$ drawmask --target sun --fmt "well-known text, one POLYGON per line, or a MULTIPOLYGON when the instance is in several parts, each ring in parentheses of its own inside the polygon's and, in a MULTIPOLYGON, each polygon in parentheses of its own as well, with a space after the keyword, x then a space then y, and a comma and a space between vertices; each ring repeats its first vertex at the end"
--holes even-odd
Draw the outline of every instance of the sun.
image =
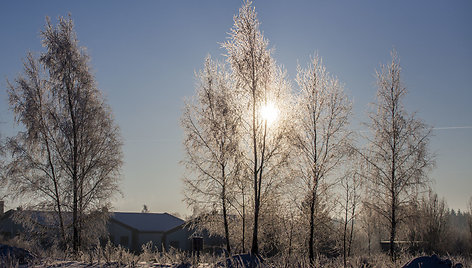
POLYGON ((260 114, 262 118, 262 119, 266 121, 268 125, 271 125, 276 122, 277 118, 278 118, 279 112, 277 108, 273 102, 268 102, 268 103, 260 108, 260 114))

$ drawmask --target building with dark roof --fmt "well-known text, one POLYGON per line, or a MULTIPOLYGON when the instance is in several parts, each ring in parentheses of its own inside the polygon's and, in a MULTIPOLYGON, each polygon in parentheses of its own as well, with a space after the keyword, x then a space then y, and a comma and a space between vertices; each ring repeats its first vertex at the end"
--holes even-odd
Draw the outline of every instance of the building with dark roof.
MULTIPOLYGON (((120 245, 132 251, 137 252, 142 251, 142 246, 150 242, 160 251, 167 250, 174 248, 179 250, 188 251, 195 250, 195 241, 193 241, 195 230, 187 227, 185 221, 168 213, 143 213, 121 212, 112 212, 107 224, 107 228, 110 242, 116 245, 120 245)), ((49 234, 57 232, 58 220, 55 213, 50 211, 19 210, 0 211, 0 239, 8 240, 17 237, 29 237, 25 235, 31 227, 25 228, 25 222, 34 225, 35 232, 41 229, 39 237, 47 241, 51 240, 49 234), (30 220, 25 221, 26 217, 30 220)), ((211 237, 206 230, 198 232, 197 240, 201 241, 200 249, 214 250, 220 248, 224 241, 220 237, 216 236, 211 237)), ((71 226, 71 212, 66 212, 65 221, 67 225, 71 226)))
POLYGON ((191 250, 191 243, 190 238, 193 232, 185 227, 185 221, 167 213, 140 213, 118 212, 112 213, 108 224, 108 228, 111 242, 117 245, 120 245, 134 251, 140 251, 143 245, 150 242, 160 250, 169 250, 171 247, 182 250, 191 250))

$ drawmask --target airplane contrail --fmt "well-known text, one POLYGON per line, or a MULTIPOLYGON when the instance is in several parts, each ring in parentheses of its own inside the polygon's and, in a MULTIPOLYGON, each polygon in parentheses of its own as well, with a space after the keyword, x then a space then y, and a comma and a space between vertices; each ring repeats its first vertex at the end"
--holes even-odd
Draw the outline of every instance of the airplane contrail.
POLYGON ((176 140, 177 139, 154 139, 150 138, 152 139, 125 139, 125 142, 129 142, 133 143, 138 142, 148 142, 161 143, 172 142, 176 140))
POLYGON ((432 129, 437 130, 442 130, 457 129, 472 129, 472 126, 452 126, 448 127, 435 127, 432 129))
MULTIPOLYGON (((472 129, 472 126, 450 126, 446 127, 434 127, 431 129, 436 130, 446 130, 463 129, 472 129)), ((365 133, 370 132, 367 130, 353 130, 361 133, 365 133)))

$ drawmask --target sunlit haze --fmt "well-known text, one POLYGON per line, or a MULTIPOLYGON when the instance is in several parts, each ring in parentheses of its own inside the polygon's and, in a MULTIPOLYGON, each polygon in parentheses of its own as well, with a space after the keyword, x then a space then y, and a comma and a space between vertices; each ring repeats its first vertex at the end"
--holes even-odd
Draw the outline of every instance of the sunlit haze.
POLYGON ((279 111, 276 106, 273 102, 268 102, 268 103, 261 107, 260 110, 261 115, 262 119, 267 121, 267 123, 269 126, 273 124, 277 119, 279 114, 279 111))

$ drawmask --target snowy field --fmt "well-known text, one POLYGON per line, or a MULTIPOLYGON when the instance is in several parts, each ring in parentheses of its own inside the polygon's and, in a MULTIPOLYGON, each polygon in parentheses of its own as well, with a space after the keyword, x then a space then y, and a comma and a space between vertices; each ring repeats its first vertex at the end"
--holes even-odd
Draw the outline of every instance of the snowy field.
MULTIPOLYGON (((31 266, 23 265, 18 267, 25 267, 46 268, 61 267, 78 268, 85 267, 94 268, 117 267, 130 267, 151 268, 180 268, 189 267, 188 265, 182 264, 164 264, 143 262, 139 262, 136 264, 127 264, 111 263, 105 264, 107 263, 94 263, 92 264, 84 262, 74 261, 57 261, 52 263, 46 264, 40 264, 31 266)), ((194 267, 202 268, 211 267, 211 264, 200 264, 194 267)))
MULTIPOLYGON (((0 264, 0 267, 5 268, 15 267, 50 268, 57 267, 80 268, 84 267, 95 268, 120 267, 158 268, 198 268, 221 267, 226 267, 224 266, 216 265, 213 263, 200 263, 193 265, 189 263, 167 263, 165 264, 153 262, 147 262, 143 261, 128 263, 112 262, 108 263, 100 262, 96 262, 92 263, 84 261, 47 261, 38 263, 31 265, 10 265, 0 264)), ((416 257, 410 256, 402 256, 397 263, 391 263, 386 255, 376 255, 369 258, 353 258, 348 262, 347 267, 372 267, 370 268, 381 267, 391 268, 398 267, 403 267, 416 257)), ((265 264, 259 267, 269 267, 273 268, 284 267, 311 267, 308 265, 297 261, 290 263, 285 263, 282 259, 276 260, 268 260, 265 264)), ((451 267, 455 268, 468 267, 472 267, 472 262, 470 258, 469 259, 462 257, 450 257, 452 266, 436 266, 439 267, 451 267)), ((318 260, 315 265, 315 267, 343 267, 342 259, 336 259, 332 260, 318 260)), ((423 267, 431 267, 426 265, 423 267)))

